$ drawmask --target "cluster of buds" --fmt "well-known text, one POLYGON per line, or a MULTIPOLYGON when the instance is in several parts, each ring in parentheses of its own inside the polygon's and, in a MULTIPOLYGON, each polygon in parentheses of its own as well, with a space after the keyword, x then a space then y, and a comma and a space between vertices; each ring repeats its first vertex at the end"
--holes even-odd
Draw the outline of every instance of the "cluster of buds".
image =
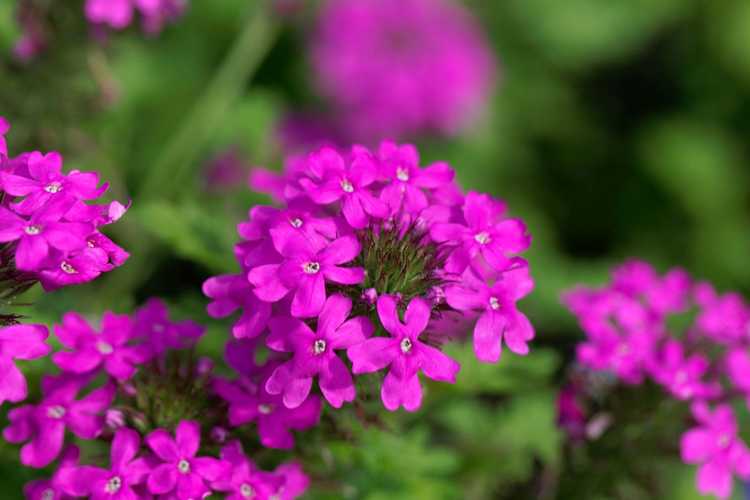
MULTIPOLYGON (((264 472, 245 454, 241 440, 245 435, 226 431, 231 419, 214 386, 221 387, 220 380, 213 377, 211 360, 195 357, 195 346, 204 329, 191 321, 171 322, 166 307, 161 301, 153 299, 132 316, 105 313, 97 330, 78 313, 67 313, 53 331, 62 348, 51 356, 60 371, 58 375, 44 377, 41 384, 42 400, 35 404, 23 404, 8 413, 9 425, 3 432, 4 439, 12 443, 23 444, 20 454, 21 462, 27 467, 44 468, 59 459, 56 470, 50 479, 34 481, 26 486, 26 496, 35 499, 82 497, 99 498, 166 498, 185 499, 202 498, 213 492, 224 493, 230 498, 293 498, 306 489, 308 480, 296 463, 281 464, 274 472, 264 472), (103 466, 101 458, 109 448, 110 467, 103 466)), ((18 325, 0 330, 0 350, 15 375, 0 378, 2 398, 20 402, 26 395, 26 382, 12 363, 13 358, 30 359, 49 354, 46 328, 39 325, 18 325)))
MULTIPOLYGON (((462 194, 447 163, 440 162, 422 168, 414 146, 383 142, 376 153, 357 145, 344 153, 325 146, 308 155, 291 159, 283 176, 260 173, 252 179, 254 186, 272 195, 282 206, 256 206, 250 210, 249 220, 237 226, 243 240, 234 251, 242 270, 241 274, 212 277, 204 285, 204 293, 213 300, 207 312, 215 318, 242 311, 231 332, 251 350, 264 346, 274 352, 263 366, 245 366, 262 416, 265 408, 277 408, 286 415, 295 410, 308 418, 320 406, 312 389, 315 378, 324 399, 336 409, 356 399, 354 377, 388 369, 379 392, 386 409, 418 410, 423 397, 418 373, 441 382, 455 382, 460 365, 441 351, 440 346, 466 331, 458 326, 474 323, 474 346, 477 357, 483 362, 498 362, 503 341, 513 353, 524 355, 535 332, 515 304, 533 288, 526 261, 519 256, 531 243, 523 221, 507 217, 505 204, 489 195, 474 193, 462 194)), ((228 395, 230 402, 244 396, 239 392, 228 395)), ((300 419, 289 416, 290 427, 300 419)))
MULTIPOLYGON (((577 348, 577 362, 589 370, 608 373, 629 387, 648 381, 658 384, 670 397, 688 404, 696 425, 683 434, 680 445, 683 462, 700 465, 697 480, 698 491, 727 499, 731 494, 734 475, 746 480, 750 479, 750 449, 740 437, 734 403, 747 401, 750 394, 750 308, 737 293, 718 294, 709 283, 693 281, 684 270, 675 269, 660 277, 649 264, 634 260, 615 269, 611 283, 602 288, 594 289, 580 287, 566 294, 563 301, 576 316, 587 337, 577 348), (675 323, 687 325, 678 330, 674 328, 675 323)), ((573 384, 560 397, 561 421, 568 430, 581 429, 586 417, 573 384)))
MULTIPOLYGON (((116 201, 105 204, 91 204, 87 203, 100 197, 107 189, 107 184, 99 186, 99 175, 94 172, 71 171, 66 174, 62 172, 62 156, 55 152, 44 154, 37 151, 24 153, 14 157, 9 157, 4 136, 9 130, 9 123, 0 116, 0 300, 6 303, 38 281, 47 290, 89 281, 125 262, 129 255, 99 231, 101 227, 116 221, 125 213, 126 207, 116 201)), ((0 324, 12 323, 14 316, 6 315, 0 324)))

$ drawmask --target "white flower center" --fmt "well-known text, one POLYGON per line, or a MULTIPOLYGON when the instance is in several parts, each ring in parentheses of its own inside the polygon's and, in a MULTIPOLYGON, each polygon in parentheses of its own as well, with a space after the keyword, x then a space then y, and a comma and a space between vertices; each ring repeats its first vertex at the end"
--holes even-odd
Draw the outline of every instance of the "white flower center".
POLYGON ((47 192, 52 194, 57 193, 63 190, 63 185, 59 182, 53 182, 49 184, 43 189, 47 192))
POLYGON ((240 491, 241 495, 245 498, 253 498, 255 495, 254 489, 249 484, 245 483, 243 483, 240 487, 240 491))
POLYGON ((342 179, 340 183, 342 190, 348 193, 352 193, 354 191, 354 187, 352 183, 348 180, 346 179, 342 179))
POLYGON ((493 296, 489 298, 489 304, 491 309, 496 310, 500 309, 500 304, 497 298, 493 296))
POLYGON ((482 245, 486 244, 491 241, 490 235, 486 231, 482 231, 484 232, 477 233, 474 238, 476 242, 477 242, 482 245))
POLYGON ((188 474, 189 473, 191 469, 190 464, 187 460, 183 459, 179 461, 177 466, 180 473, 184 474, 188 474))
POLYGON ((122 481, 120 477, 114 476, 106 483, 105 487, 105 491, 108 493, 113 494, 119 491, 122 485, 122 481))
POLYGON ((723 434, 718 438, 717 443, 720 448, 725 448, 729 445, 731 440, 728 434, 723 434))
POLYGON ((396 175, 397 179, 403 182, 404 182, 408 181, 410 177, 409 175, 409 171, 406 169, 402 167, 398 167, 396 170, 396 175))
POLYGON ((114 350, 112 345, 104 341, 99 341, 95 344, 97 349, 101 354, 106 355, 111 354, 114 350))
POLYGON ((617 347, 617 351, 616 351, 618 355, 623 356, 628 355, 630 352, 630 347, 626 344, 621 344, 617 347))
POLYGON ((313 351, 315 355, 319 355, 325 352, 327 345, 326 346, 326 341, 323 339, 316 339, 313 345, 313 351))
POLYGON ((55 496, 55 491, 51 489, 47 489, 42 492, 41 496, 41 500, 54 500, 55 496))
POLYGON ((29 235, 38 235, 41 231, 42 227, 38 225, 30 225, 25 228, 25 233, 29 235))
POLYGON ((303 271, 308 274, 317 274, 320 270, 320 264, 317 262, 307 262, 303 264, 303 271))
POLYGON ((258 405, 258 412, 264 415, 267 415, 273 412, 274 408, 274 405, 270 404, 264 404, 266 403, 258 405))
POLYGON ((57 405, 48 408, 46 413, 49 418, 60 419, 64 417, 66 413, 66 409, 64 407, 57 405))
POLYGON ((303 221, 299 218, 294 218, 289 220, 290 225, 294 228, 299 228, 303 225, 303 221))
POLYGON ((61 268, 65 273, 70 274, 77 274, 76 270, 72 265, 65 261, 63 261, 60 265, 61 268))
POLYGON ((400 343, 400 348, 403 354, 409 353, 413 346, 413 345, 412 341, 408 338, 404 338, 400 343))

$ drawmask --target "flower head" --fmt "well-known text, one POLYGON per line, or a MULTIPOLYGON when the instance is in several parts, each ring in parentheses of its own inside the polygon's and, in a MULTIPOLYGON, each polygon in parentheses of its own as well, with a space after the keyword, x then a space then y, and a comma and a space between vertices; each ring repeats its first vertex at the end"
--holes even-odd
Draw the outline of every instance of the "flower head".
POLYGON ((26 399, 28 392, 26 380, 23 374, 16 366, 14 361, 18 359, 25 360, 33 360, 47 355, 51 349, 45 342, 48 335, 47 328, 41 325, 15 325, 0 329, 0 404, 6 401, 17 403, 26 399))

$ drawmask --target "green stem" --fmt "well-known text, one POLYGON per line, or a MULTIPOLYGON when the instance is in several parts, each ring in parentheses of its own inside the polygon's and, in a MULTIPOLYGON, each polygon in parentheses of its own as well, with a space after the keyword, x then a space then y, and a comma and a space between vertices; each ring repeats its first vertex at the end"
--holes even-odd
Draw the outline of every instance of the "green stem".
POLYGON ((233 103, 240 97, 248 81, 264 59, 272 45, 278 29, 269 12, 268 2, 258 2, 243 30, 236 40, 230 52, 176 134, 166 147, 145 178, 141 191, 140 199, 169 198, 177 196, 192 172, 198 167, 197 158, 206 142, 219 126, 223 118, 230 110, 233 103))

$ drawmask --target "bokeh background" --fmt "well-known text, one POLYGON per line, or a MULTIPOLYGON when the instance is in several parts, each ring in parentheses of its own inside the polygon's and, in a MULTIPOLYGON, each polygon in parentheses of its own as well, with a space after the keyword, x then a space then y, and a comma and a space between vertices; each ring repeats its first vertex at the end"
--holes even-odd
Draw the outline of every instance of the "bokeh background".
MULTIPOLYGON (((326 440, 314 433, 298 439, 314 482, 310 498, 524 499, 541 498, 696 499, 693 468, 680 465, 676 440, 671 450, 648 445, 654 427, 662 436, 681 427, 680 414, 653 399, 632 395, 633 414, 621 417, 620 433, 584 448, 570 448, 556 426, 555 398, 581 334, 559 300, 561 291, 577 283, 603 283, 611 266, 632 255, 647 259, 662 271, 678 265, 724 289, 750 291, 750 157, 750 3, 745 0, 505 0, 464 2, 480 21, 497 59, 500 77, 481 118, 458 137, 415 137, 425 161, 449 160, 464 188, 487 191, 508 201, 513 214, 525 218, 534 238, 529 258, 538 287, 522 305, 538 331, 530 357, 521 359, 507 352, 498 365, 477 366, 469 349, 454 347, 450 353, 465 363, 456 387, 430 385, 424 408, 415 415, 386 415, 382 426, 363 426, 351 418, 349 439, 326 440)), ((246 176, 253 166, 281 169, 283 153, 277 130, 290 113, 324 107, 313 86, 305 49, 316 6, 286 0, 284 9, 248 0, 193 0, 184 18, 154 38, 144 38, 137 28, 111 36, 104 45, 91 40, 79 0, 45 1, 53 13, 54 44, 35 61, 21 65, 9 55, 19 34, 14 12, 16 0, 0 1, 0 112, 14 124, 8 140, 12 150, 61 150, 68 168, 97 169, 111 182, 114 198, 133 200, 132 211, 109 232, 132 256, 128 264, 90 284, 46 295, 32 289, 22 311, 36 321, 54 323, 68 309, 99 315, 104 310, 126 312, 152 295, 162 296, 174 307, 175 316, 194 318, 210 327, 202 348, 219 356, 228 325, 207 318, 199 285, 210 275, 234 271, 235 227, 252 204, 269 202, 248 189, 246 176)), ((18 466, 17 449, 0 444, 0 497, 14 499, 33 472, 18 466)), ((29 368, 39 375, 48 367, 42 364, 29 368)))

